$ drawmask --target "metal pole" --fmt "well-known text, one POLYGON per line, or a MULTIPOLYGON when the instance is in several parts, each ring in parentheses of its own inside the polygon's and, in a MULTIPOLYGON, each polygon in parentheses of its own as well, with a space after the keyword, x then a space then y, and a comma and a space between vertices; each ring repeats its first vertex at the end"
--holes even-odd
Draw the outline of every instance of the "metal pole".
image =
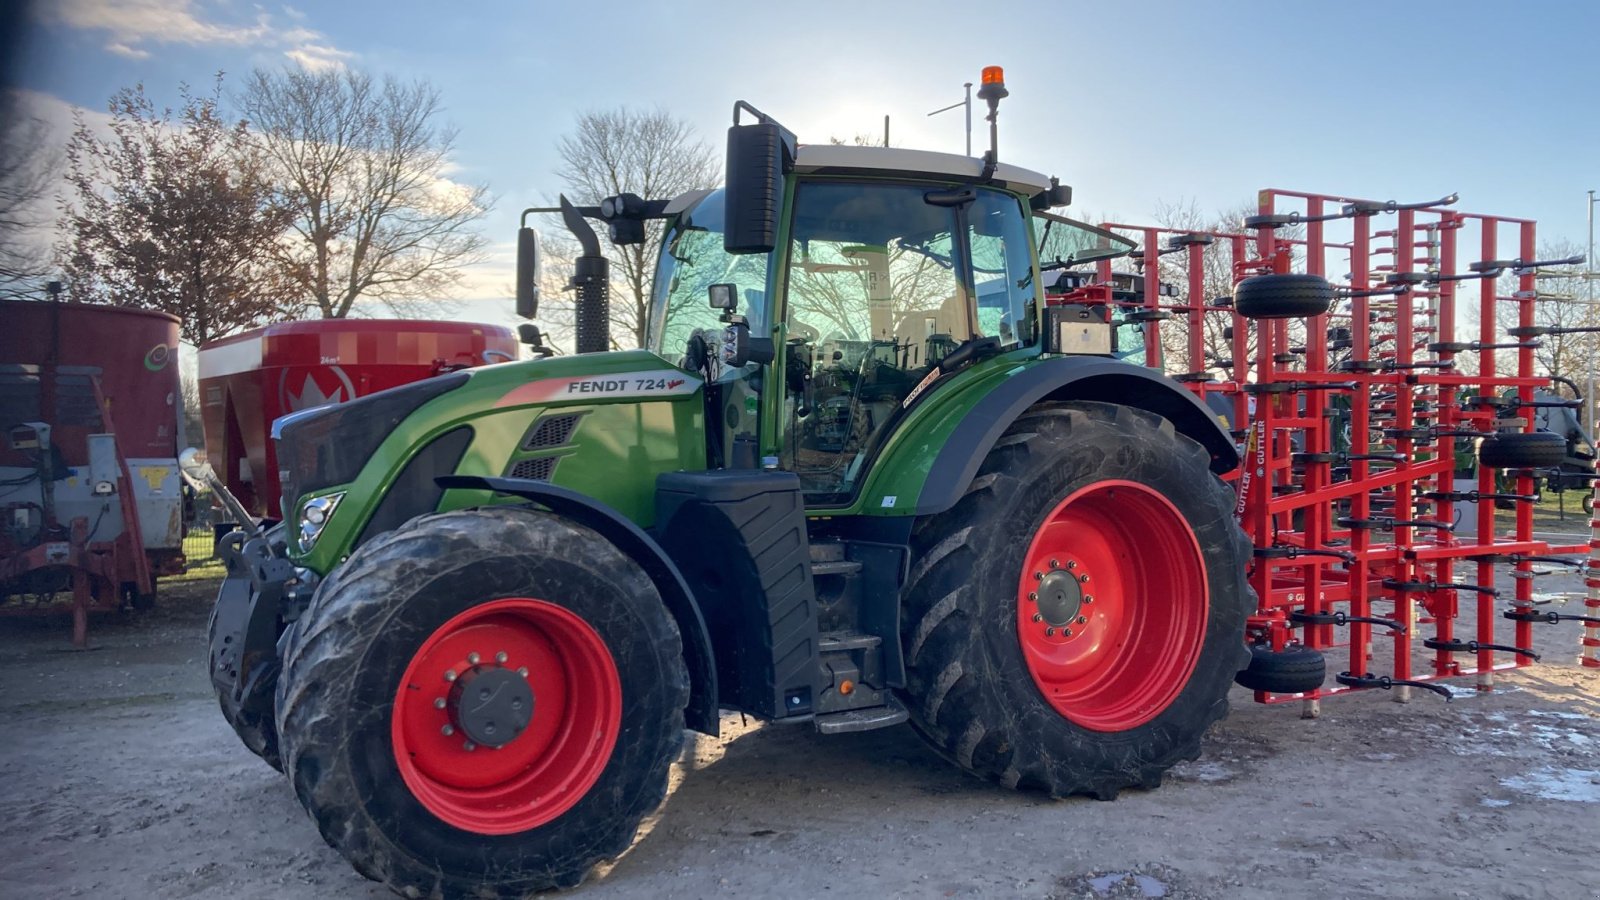
POLYGON ((938 109, 926 114, 930 117, 954 109, 959 106, 965 107, 966 153, 968 157, 972 157, 972 82, 964 83, 965 93, 965 99, 961 102, 938 109))
MULTIPOLYGON (((1587 210, 1588 230, 1586 250, 1585 297, 1587 305, 1585 316, 1594 316, 1594 284, 1596 276, 1594 265, 1595 261, 1594 242, 1594 211, 1596 200, 1596 191, 1591 188, 1588 192, 1588 206, 1587 210)), ((1596 397, 1596 372, 1597 362, 1591 358, 1586 381, 1587 400, 1590 406, 1590 415, 1589 420, 1591 437, 1600 429, 1600 397, 1596 397)))
MULTIPOLYGON (((973 83, 966 81, 966 155, 973 155, 973 83)), ((1594 266, 1595 228, 1595 212, 1594 191, 1589 191, 1589 252, 1590 266, 1594 266)))

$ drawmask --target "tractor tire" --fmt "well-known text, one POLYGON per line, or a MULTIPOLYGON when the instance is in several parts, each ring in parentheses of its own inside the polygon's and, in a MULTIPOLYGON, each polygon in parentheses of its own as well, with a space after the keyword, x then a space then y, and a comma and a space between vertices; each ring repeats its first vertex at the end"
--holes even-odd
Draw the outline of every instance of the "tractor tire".
POLYGON ((909 673, 903 694, 914 729, 938 751, 972 774, 1013 788, 1112 799, 1125 787, 1154 788, 1173 764, 1199 756, 1201 735, 1226 714, 1233 677, 1248 661, 1243 627, 1257 605, 1244 573, 1251 547, 1232 516, 1233 492, 1209 471, 1209 454, 1161 417, 1128 407, 1088 401, 1036 406, 1017 419, 988 454, 962 499, 952 509, 916 523, 902 635, 909 673))
MULTIPOLYGON (((277 728, 273 717, 243 706, 223 691, 215 691, 222 714, 246 748, 279 772, 284 771, 279 745, 277 728)), ((263 675, 257 682, 264 698, 275 691, 279 675, 279 663, 275 660, 265 664, 263 675)), ((208 646, 212 646, 212 634, 215 628, 216 617, 214 609, 208 627, 208 646)), ((270 709, 270 704, 253 704, 259 708, 263 706, 270 709)))
POLYGON ((1478 457, 1481 464, 1488 467, 1535 469, 1557 467, 1567 459, 1567 442, 1562 436, 1549 432, 1502 432, 1483 439, 1479 444, 1478 457))
POLYGON ((296 795, 326 840, 365 876, 409 897, 510 898, 580 883, 595 865, 628 849, 643 818, 664 802, 669 767, 682 746, 689 683, 677 626, 642 567, 596 532, 547 512, 502 506, 423 516, 362 546, 319 587, 307 611, 289 627, 277 697, 277 721, 285 765, 296 795))
POLYGON ((1244 279, 1235 287, 1234 302, 1239 315, 1253 319, 1273 319, 1317 316, 1328 312, 1334 300, 1334 287, 1320 275, 1298 274, 1263 274, 1244 279))
POLYGON ((1305 693, 1321 687, 1326 677, 1326 659, 1320 651, 1302 646, 1287 647, 1283 651, 1273 652, 1267 645, 1252 645, 1249 665, 1235 677, 1237 684, 1252 690, 1284 694, 1305 693))

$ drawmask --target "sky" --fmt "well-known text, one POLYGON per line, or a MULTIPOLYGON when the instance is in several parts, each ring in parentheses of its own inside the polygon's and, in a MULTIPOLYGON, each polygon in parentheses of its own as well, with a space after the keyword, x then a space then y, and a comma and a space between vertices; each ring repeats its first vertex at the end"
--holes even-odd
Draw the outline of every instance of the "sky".
MULTIPOLYGON (((744 99, 783 122, 805 143, 881 132, 888 114, 893 145, 961 153, 965 136, 960 110, 929 118, 927 112, 958 101, 984 65, 1003 65, 1010 94, 1000 107, 1000 159, 1057 176, 1076 191, 1073 212, 1144 222, 1164 203, 1193 203, 1205 211, 1237 207, 1265 186, 1407 201, 1460 193, 1464 210, 1536 218, 1543 238, 1586 239, 1587 191, 1600 185, 1600 3, 1396 0, 1180 2, 917 2, 812 0, 803 5, 747 2, 500 2, 156 0, 38 0, 11 76, 34 108, 64 124, 74 107, 100 111, 115 90, 141 81, 158 102, 175 103, 180 81, 203 87, 218 69, 236 86, 250 68, 349 66, 434 83, 459 134, 451 178, 488 184, 498 201, 484 223, 493 256, 468 274, 459 293, 473 317, 510 324, 509 290, 517 213, 559 190, 555 142, 584 110, 621 106, 664 109, 690 122, 710 145, 721 148, 734 101, 744 99)), ((987 146, 980 118, 973 149, 987 146)))

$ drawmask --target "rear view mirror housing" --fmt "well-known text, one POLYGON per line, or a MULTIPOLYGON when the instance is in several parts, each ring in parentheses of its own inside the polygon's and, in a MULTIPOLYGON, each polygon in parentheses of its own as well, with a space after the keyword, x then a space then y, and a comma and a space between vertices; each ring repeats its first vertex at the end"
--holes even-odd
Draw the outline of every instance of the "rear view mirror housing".
POLYGON ((540 245, 537 231, 524 225, 518 231, 515 281, 516 289, 516 313, 523 318, 534 318, 537 314, 539 297, 540 245))
POLYGON ((726 163, 725 216, 724 246, 727 253, 770 253, 776 246, 785 175, 792 167, 795 150, 795 136, 780 125, 743 101, 735 104, 735 124, 729 128, 726 163), (740 109, 747 110, 758 118, 757 123, 740 125, 738 121, 740 109))

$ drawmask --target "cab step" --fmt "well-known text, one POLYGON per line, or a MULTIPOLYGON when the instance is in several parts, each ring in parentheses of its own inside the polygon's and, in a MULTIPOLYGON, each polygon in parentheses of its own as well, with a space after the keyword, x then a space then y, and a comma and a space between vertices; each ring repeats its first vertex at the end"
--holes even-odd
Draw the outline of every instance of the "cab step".
POLYGON ((818 647, 819 653, 838 652, 854 650, 867 650, 877 647, 882 643, 879 636, 854 632, 832 632, 822 634, 819 638, 818 647))
POLYGON ((886 696, 886 705, 818 715, 813 719, 817 731, 823 734, 836 734, 865 731, 892 726, 908 721, 909 713, 892 697, 886 696))

